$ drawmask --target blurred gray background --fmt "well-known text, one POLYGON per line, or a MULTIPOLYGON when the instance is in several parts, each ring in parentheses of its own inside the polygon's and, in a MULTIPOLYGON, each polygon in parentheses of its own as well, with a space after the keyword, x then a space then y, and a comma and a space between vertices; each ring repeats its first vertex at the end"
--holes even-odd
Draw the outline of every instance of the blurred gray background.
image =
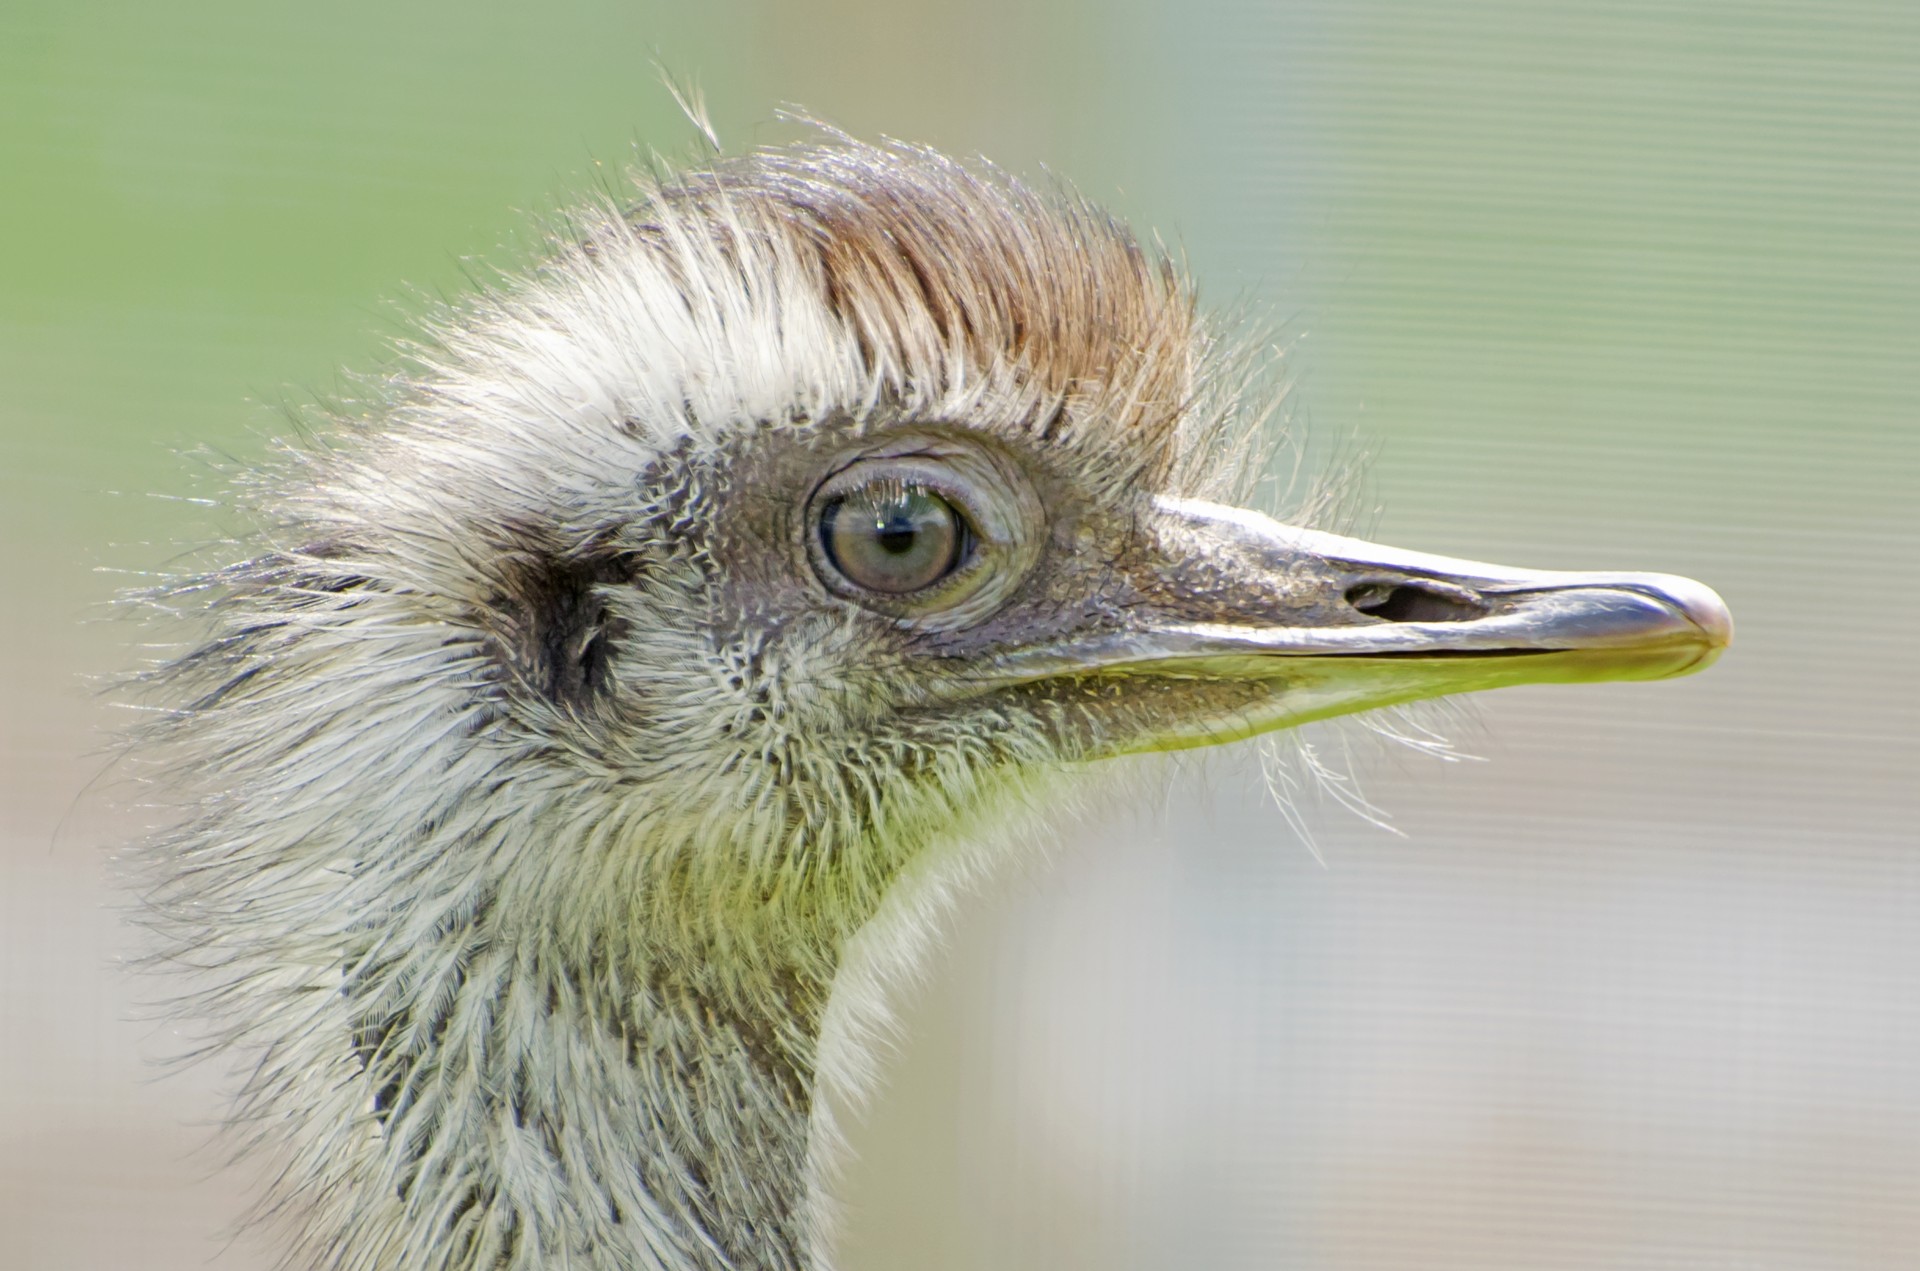
POLYGON ((136 1017, 108 851, 133 825, 101 791, 113 714, 87 678, 131 667, 139 632, 107 615, 113 592, 220 526, 191 449, 259 455, 295 402, 378 360, 418 290, 459 288, 463 258, 518 259, 525 218, 607 180, 642 145, 685 154, 690 138, 648 65, 654 57, 703 86, 730 149, 793 134, 772 112, 794 101, 864 136, 885 133, 1064 177, 1185 252, 1211 301, 1269 311, 1289 349, 1310 459, 1369 454, 1359 529, 1405 546, 1526 565, 1687 572, 1720 588, 1741 624, 1737 646, 1709 675, 1670 684, 1509 691, 1445 720, 1451 738, 1488 762, 1439 763, 1345 726, 1310 737, 1409 837, 1393 837, 1323 799, 1305 801, 1319 860, 1273 807, 1249 753, 1180 764, 1165 796, 1057 847, 1051 866, 994 890, 958 924, 926 991, 903 1005, 903 1048, 856 1142, 845 1271, 1180 1268, 1909 1268, 1920 1265, 1920 585, 1920 368, 1920 6, 1888 3, 1332 3, 728 3, 142 4, 9 0, 0 12, 0 1032, 0 1270, 267 1268, 273 1251, 255 1237, 221 1238, 247 1184, 200 1148, 216 1106, 211 1075, 157 1076, 169 1039, 136 1017))

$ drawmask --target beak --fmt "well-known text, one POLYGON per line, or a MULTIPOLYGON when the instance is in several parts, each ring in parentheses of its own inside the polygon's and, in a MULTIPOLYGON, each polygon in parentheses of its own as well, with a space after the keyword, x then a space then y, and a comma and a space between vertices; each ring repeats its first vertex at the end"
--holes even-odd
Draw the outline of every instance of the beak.
POLYGON ((1216 743, 1339 714, 1456 693, 1532 683, 1662 679, 1692 673, 1710 664, 1732 639, 1731 615, 1714 591, 1690 579, 1664 574, 1550 573, 1436 556, 1289 526, 1253 512, 1198 501, 1163 498, 1154 502, 1150 557, 1125 565, 1132 591, 1125 625, 1012 654, 1003 668, 1030 684, 1067 675, 1082 686, 1096 680, 1109 698, 1139 698, 1150 682, 1152 711, 1117 710, 1100 751, 1170 749, 1216 743))

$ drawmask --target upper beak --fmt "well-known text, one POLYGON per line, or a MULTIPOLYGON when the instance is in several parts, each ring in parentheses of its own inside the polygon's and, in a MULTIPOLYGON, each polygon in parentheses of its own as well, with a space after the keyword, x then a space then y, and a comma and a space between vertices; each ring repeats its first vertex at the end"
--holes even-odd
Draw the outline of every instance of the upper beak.
MULTIPOLYGON (((1535 571, 1433 555, 1285 525, 1256 513, 1195 501, 1164 499, 1158 505, 1174 531, 1161 541, 1190 536, 1192 548, 1215 555, 1228 548, 1230 561, 1254 565, 1246 582, 1266 592, 1276 580, 1256 575, 1276 572, 1292 584, 1310 570, 1354 612, 1335 625, 1291 625, 1278 613, 1278 623, 1204 622, 1168 628, 1156 640, 1164 653, 1200 656, 1254 653, 1277 656, 1437 656, 1467 654, 1583 653, 1582 664, 1641 667, 1648 679, 1688 673, 1711 663, 1732 638, 1731 616, 1717 593, 1692 579, 1664 574, 1535 571)), ((1314 611, 1339 613, 1328 597, 1315 597, 1314 611)))
POLYGON ((1350 711, 1467 691, 1527 683, 1668 678, 1710 665, 1732 638, 1729 610, 1711 589, 1689 579, 1665 574, 1541 572, 1431 555, 1284 525, 1260 514, 1194 500, 1157 499, 1153 557, 1133 580, 1140 593, 1131 624, 1013 655, 1006 669, 1023 679, 1061 676, 1188 681, 1191 709, 1169 710, 1163 693, 1156 723, 1109 740, 1121 749, 1169 748, 1221 741, 1350 711))

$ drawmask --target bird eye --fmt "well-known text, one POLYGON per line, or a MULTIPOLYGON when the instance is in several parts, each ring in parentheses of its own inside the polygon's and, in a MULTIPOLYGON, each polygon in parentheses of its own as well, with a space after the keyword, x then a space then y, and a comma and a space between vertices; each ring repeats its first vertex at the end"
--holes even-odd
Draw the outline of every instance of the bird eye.
POLYGON ((795 536, 817 581, 831 595, 889 619, 907 629, 954 631, 986 620, 1023 584, 1045 541, 1046 515, 1018 463, 998 448, 971 437, 930 429, 902 429, 844 457, 808 495, 804 517, 794 520, 795 536))
POLYGON ((832 566, 858 587, 886 595, 904 595, 925 589, 955 571, 965 560, 971 537, 966 521, 946 499, 924 486, 895 480, 879 480, 825 503, 818 516, 821 547, 832 566))

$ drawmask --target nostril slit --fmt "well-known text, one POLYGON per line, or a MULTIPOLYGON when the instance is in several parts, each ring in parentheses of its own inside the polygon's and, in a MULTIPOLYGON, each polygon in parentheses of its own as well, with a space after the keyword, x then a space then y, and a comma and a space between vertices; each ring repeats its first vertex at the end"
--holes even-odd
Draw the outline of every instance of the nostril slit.
POLYGON ((1485 616, 1487 607, 1475 599, 1415 583, 1365 583, 1350 588, 1346 594, 1347 603, 1357 611, 1381 620, 1395 622, 1456 622, 1472 620, 1485 616))

